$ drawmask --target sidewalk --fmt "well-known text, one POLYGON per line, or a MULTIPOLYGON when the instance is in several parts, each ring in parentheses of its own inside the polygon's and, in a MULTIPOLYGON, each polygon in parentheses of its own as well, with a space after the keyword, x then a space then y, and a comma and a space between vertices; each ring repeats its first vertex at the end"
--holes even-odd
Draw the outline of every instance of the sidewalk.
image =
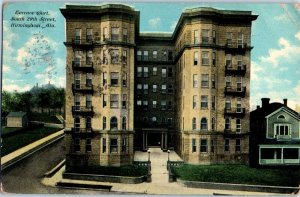
POLYGON ((64 134, 64 129, 61 130, 50 135, 34 142, 15 151, 3 157, 1 157, 1 168, 3 171, 3 166, 6 166, 8 163, 13 161, 14 160, 20 160, 17 158, 21 158, 20 159, 27 156, 27 154, 31 154, 37 148, 50 141, 63 136, 64 134))

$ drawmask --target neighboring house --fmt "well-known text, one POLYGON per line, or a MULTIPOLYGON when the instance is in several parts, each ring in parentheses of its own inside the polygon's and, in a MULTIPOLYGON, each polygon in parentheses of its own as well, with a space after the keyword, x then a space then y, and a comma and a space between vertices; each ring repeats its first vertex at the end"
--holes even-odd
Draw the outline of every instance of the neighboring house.
POLYGON ((251 133, 250 150, 250 164, 254 166, 265 165, 300 165, 300 117, 298 113, 287 106, 287 99, 284 99, 284 103, 269 103, 270 99, 268 98, 262 98, 262 107, 258 106, 256 110, 252 111, 250 114, 250 129, 251 133))
POLYGON ((28 125, 28 120, 27 113, 25 112, 21 112, 22 111, 18 112, 11 112, 8 114, 6 118, 7 122, 7 127, 27 127, 28 125))

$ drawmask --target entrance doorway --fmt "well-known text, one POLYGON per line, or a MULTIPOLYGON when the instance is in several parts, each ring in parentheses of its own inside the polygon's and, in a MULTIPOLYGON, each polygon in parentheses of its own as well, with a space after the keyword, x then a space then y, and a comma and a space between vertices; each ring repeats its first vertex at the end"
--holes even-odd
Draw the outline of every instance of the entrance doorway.
POLYGON ((148 146, 151 147, 161 147, 161 133, 153 133, 149 132, 148 135, 148 146))

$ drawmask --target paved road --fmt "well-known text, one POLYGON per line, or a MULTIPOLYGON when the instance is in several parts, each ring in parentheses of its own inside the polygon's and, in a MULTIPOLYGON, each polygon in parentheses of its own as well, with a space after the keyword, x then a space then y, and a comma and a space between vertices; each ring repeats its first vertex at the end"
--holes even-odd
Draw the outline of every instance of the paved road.
POLYGON ((66 189, 50 187, 43 185, 41 182, 44 173, 48 171, 58 164, 64 157, 65 151, 63 145, 64 145, 63 140, 60 140, 49 146, 44 149, 37 152, 36 153, 2 172, 2 179, 4 190, 9 193, 35 194, 98 194, 114 194, 112 193, 102 191, 82 190, 66 189))

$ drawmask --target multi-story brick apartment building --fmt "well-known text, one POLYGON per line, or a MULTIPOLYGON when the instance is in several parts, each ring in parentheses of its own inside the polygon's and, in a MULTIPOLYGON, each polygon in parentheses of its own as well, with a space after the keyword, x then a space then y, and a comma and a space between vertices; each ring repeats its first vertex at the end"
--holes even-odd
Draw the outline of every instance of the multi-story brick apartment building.
POLYGON ((60 10, 66 19, 67 76, 66 97, 66 125, 67 165, 120 165, 132 163, 134 149, 146 150, 151 146, 157 146, 165 150, 173 148, 181 155, 185 162, 201 164, 224 163, 248 163, 249 127, 250 61, 251 43, 251 23, 258 17, 249 11, 238 11, 218 10, 211 8, 202 8, 188 9, 183 12, 173 33, 143 33, 139 31, 139 12, 129 6, 113 4, 98 6, 68 5, 60 10))

